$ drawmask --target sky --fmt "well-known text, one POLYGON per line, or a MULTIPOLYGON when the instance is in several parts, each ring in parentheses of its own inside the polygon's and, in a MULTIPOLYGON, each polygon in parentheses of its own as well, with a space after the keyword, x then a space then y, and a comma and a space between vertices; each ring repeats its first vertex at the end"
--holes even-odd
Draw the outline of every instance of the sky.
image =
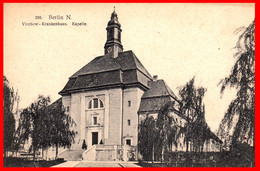
POLYGON ((4 3, 4 74, 15 89, 19 92, 20 98, 19 107, 24 108, 37 99, 39 94, 50 96, 53 102, 59 98, 58 92, 62 90, 67 82, 69 77, 97 56, 103 55, 106 38, 106 26, 115 7, 122 28, 121 41, 125 51, 132 50, 151 75, 158 75, 158 79, 164 79, 177 96, 179 89, 195 76, 195 83, 197 87, 201 86, 207 89, 204 99, 206 114, 206 120, 212 131, 216 131, 229 104, 236 95, 236 89, 227 89, 221 98, 219 82, 228 75, 235 61, 233 55, 235 51, 234 47, 238 39, 239 34, 234 34, 239 27, 246 27, 255 19, 255 4, 249 4, 134 4, 117 4, 113 3, 103 4, 12 4, 4 3), (67 22, 68 26, 24 26, 24 23, 67 22), (49 15, 56 16, 63 16, 63 20, 57 20, 49 19, 49 15), (85 22, 86 26, 73 26, 71 22, 85 22), (66 20, 65 15, 70 15, 72 19, 66 20), (36 19, 36 16, 41 16, 41 19, 36 19))

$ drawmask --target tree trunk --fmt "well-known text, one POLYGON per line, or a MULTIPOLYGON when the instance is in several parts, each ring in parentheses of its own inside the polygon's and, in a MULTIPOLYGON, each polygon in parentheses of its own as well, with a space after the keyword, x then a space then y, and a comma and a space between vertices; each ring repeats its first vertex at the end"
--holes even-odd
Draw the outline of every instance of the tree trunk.
POLYGON ((45 158, 46 162, 48 158, 47 155, 48 157, 48 152, 49 148, 47 148, 47 150, 45 152, 45 158))
POLYGON ((162 147, 161 160, 161 165, 163 163, 164 157, 164 144, 162 147))
POLYGON ((58 144, 56 144, 56 152, 55 159, 58 159, 58 144))
MULTIPOLYGON (((187 123, 188 127, 188 128, 186 127, 186 133, 186 137, 188 135, 187 134, 191 134, 189 133, 189 129, 188 131, 187 128, 188 130, 190 125, 189 126, 190 112, 189 108, 187 114, 188 112, 188 121, 187 119, 188 125, 187 123)), ((188 152, 189 145, 189 141, 188 141, 187 137, 186 138, 186 152, 188 152)))
POLYGON ((152 154, 152 164, 154 161, 154 145, 153 143, 152 154))
POLYGON ((33 149, 33 161, 35 161, 36 155, 36 151, 37 150, 33 149))
POLYGON ((44 158, 44 149, 42 147, 42 158, 44 158))

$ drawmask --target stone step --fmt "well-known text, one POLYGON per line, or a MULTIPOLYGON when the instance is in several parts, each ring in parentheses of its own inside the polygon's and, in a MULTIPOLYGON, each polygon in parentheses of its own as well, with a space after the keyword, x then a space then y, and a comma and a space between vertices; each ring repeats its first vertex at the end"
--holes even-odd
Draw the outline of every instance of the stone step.
POLYGON ((67 150, 58 155, 59 158, 64 158, 64 160, 69 161, 78 161, 82 160, 82 154, 83 150, 67 150))

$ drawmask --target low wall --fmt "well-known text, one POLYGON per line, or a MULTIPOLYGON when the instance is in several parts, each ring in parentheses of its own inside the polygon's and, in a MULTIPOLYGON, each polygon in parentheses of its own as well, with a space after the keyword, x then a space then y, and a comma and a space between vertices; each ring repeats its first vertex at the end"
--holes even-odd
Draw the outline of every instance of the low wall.
POLYGON ((98 148, 96 150, 96 160, 99 161, 117 161, 121 160, 121 147, 119 146, 107 146, 101 145, 103 146, 98 146, 98 148))
POLYGON ((93 146, 88 150, 87 150, 82 154, 83 158, 83 160, 92 161, 132 161, 137 160, 136 155, 137 157, 137 149, 136 147, 128 146, 109 145, 108 145, 95 145, 95 147, 93 146))

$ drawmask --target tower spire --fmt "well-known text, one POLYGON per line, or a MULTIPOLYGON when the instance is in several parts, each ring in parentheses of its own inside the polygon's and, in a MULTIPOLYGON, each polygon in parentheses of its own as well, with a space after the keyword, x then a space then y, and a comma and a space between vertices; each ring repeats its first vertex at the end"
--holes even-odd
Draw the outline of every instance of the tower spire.
POLYGON ((117 13, 115 11, 115 7, 114 5, 114 10, 112 14, 111 15, 110 21, 108 22, 106 30, 107 30, 107 40, 105 44, 105 54, 110 53, 112 53, 112 55, 115 59, 118 55, 118 53, 123 51, 123 47, 121 43, 121 34, 122 30, 121 29, 121 25, 118 20, 117 13))

